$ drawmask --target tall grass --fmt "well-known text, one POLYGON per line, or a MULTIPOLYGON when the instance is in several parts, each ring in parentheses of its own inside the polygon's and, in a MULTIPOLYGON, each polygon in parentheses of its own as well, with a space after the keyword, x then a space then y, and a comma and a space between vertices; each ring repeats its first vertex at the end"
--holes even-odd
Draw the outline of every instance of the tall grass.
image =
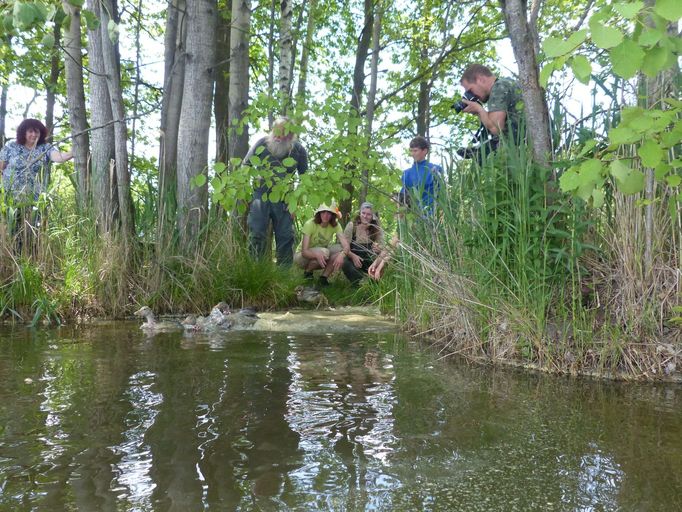
POLYGON ((92 211, 77 210, 73 198, 60 195, 59 207, 41 208, 40 215, 24 218, 18 227, 16 210, 6 206, 0 224, 0 318, 23 322, 62 322, 97 317, 123 318, 143 303, 162 313, 206 312, 218 301, 227 301, 235 307, 250 306, 261 308, 283 307, 294 301, 294 289, 300 280, 300 271, 279 268, 269 262, 254 262, 246 253, 246 239, 239 225, 223 213, 211 212, 190 253, 180 250, 177 236, 158 236, 155 205, 153 188, 143 187, 139 193, 136 224, 140 232, 132 246, 124 242, 115 231, 105 232, 91 220, 97 217, 92 211))
POLYGON ((639 198, 610 193, 608 204, 601 210, 589 209, 582 201, 558 193, 548 170, 533 166, 524 147, 505 146, 482 165, 466 161, 458 163, 446 193, 439 198, 439 216, 427 222, 414 215, 402 240, 400 257, 395 267, 403 279, 396 279, 403 319, 416 331, 434 336, 444 355, 458 354, 473 360, 528 365, 550 371, 607 374, 628 378, 679 377, 677 361, 682 355, 680 329, 669 322, 675 306, 680 304, 680 208, 672 194, 662 190, 657 201, 656 228, 658 244, 656 264, 651 275, 643 275, 643 211, 639 198))

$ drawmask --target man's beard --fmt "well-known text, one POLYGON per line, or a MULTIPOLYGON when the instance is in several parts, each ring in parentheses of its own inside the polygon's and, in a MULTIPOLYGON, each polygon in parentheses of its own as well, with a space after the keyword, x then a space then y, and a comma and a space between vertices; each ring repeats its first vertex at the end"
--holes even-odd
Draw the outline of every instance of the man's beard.
POLYGON ((271 137, 269 137, 266 143, 267 148, 271 155, 276 158, 280 158, 284 156, 289 154, 293 148, 294 144, 294 139, 278 141, 271 137))

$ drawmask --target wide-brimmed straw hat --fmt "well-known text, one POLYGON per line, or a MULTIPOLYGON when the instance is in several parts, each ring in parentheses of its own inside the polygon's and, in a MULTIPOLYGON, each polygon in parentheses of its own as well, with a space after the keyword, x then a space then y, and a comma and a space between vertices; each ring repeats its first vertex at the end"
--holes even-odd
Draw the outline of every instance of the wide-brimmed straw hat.
POLYGON ((316 215, 321 212, 326 211, 331 213, 336 216, 336 210, 334 207, 326 205, 327 204, 321 204, 314 213, 316 215))

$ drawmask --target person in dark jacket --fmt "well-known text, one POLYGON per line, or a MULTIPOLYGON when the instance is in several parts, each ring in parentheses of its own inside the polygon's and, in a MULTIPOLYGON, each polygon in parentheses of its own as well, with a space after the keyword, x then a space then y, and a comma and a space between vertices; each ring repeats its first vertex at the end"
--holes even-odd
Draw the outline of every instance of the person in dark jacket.
POLYGON ((277 189, 278 199, 283 199, 282 188, 288 189, 292 184, 286 180, 292 180, 296 171, 300 176, 308 170, 308 156, 306 150, 297 140, 293 124, 288 118, 278 118, 273 125, 270 134, 260 139, 251 147, 244 160, 244 165, 250 165, 258 171, 259 180, 253 195, 247 220, 249 231, 249 244, 251 253, 254 258, 262 258, 266 252, 267 234, 268 224, 272 222, 276 245, 276 256, 278 265, 291 265, 295 240, 293 218, 284 200, 270 201, 273 189, 277 189))

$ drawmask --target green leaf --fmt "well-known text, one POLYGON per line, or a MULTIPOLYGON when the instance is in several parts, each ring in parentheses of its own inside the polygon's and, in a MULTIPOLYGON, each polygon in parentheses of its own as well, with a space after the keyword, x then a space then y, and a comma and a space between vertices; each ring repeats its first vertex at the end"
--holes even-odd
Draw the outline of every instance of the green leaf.
POLYGON ((295 159, 291 157, 286 157, 282 162, 283 166, 288 167, 294 167, 297 163, 295 159))
POLYGON ((661 162, 660 164, 655 167, 654 173, 656 180, 660 180, 664 179, 667 174, 669 173, 672 168, 673 167, 665 162, 661 162))
POLYGON ((654 12, 669 21, 674 22, 678 21, 682 16, 682 3, 678 0, 657 0, 654 6, 654 12))
POLYGON ((559 178, 559 186, 562 192, 569 192, 573 190, 577 189, 580 184, 580 177, 575 167, 571 167, 570 169, 561 175, 561 178, 559 178))
POLYGON ((642 46, 650 47, 655 45, 660 41, 664 34, 661 30, 653 28, 647 27, 647 29, 642 32, 638 39, 638 43, 642 46))
POLYGON ((605 201, 605 192, 600 188, 595 188, 592 192, 592 206, 597 209, 602 207, 605 201))
POLYGON ((580 152, 579 151, 578 157, 582 157, 586 155, 589 152, 597 145, 597 141, 595 139, 591 139, 587 141, 586 141, 583 147, 580 152))
POLYGON ((666 177, 666 180, 669 186, 674 187, 678 187, 682 181, 682 177, 676 174, 673 174, 666 177))
POLYGON ((642 191, 644 186, 644 173, 638 170, 633 169, 622 160, 616 160, 611 163, 610 168, 610 174, 615 178, 618 190, 624 194, 629 195, 637 193, 642 191))
POLYGON ((23 3, 15 3, 13 12, 15 20, 14 24, 17 28, 24 29, 30 27, 30 26, 36 18, 36 12, 32 5, 23 3))
POLYGON ((660 73, 660 72, 668 67, 669 55, 670 53, 667 49, 657 46, 647 51, 641 68, 644 74, 650 77, 654 77, 660 73))
POLYGON ((591 37, 594 44, 599 48, 606 49, 612 48, 620 44, 623 40, 623 34, 619 29, 607 26, 599 22, 590 25, 592 30, 591 37))
POLYGON ((588 84, 589 82, 592 69, 590 61, 583 55, 576 55, 571 61, 571 66, 574 74, 579 81, 584 84, 588 84))
POLYGON ((111 41, 115 44, 118 40, 119 33, 120 29, 118 25, 112 20, 109 20, 107 27, 108 34, 111 41))
POLYGON ((657 166, 662 160, 664 156, 664 151, 655 140, 647 139, 638 149, 638 153, 641 159, 643 166, 652 168, 657 166))
POLYGON ((597 159, 589 159, 581 164, 580 169, 581 180, 584 182, 596 182, 601 180, 602 162, 597 159))
POLYGON ((609 171, 611 175, 615 178, 620 180, 624 180, 631 171, 632 169, 625 161, 621 160, 615 160, 611 162, 609 171))
POLYGON ((612 129, 608 132, 608 136, 611 143, 617 145, 628 144, 633 143, 639 141, 640 137, 639 133, 625 126, 619 126, 612 129))
POLYGON ((204 174, 198 174, 191 180, 194 186, 197 187, 201 187, 205 185, 207 181, 207 176, 204 174))
POLYGON ((644 3, 640 1, 636 1, 631 3, 617 3, 613 5, 613 9, 624 18, 629 19, 634 19, 644 6, 644 3))
POLYGON ((634 77, 641 67, 645 54, 643 49, 633 41, 626 38, 623 42, 609 51, 610 59, 613 67, 613 71, 621 77, 626 79, 634 77))
POLYGON ((546 88, 550 77, 554 70, 554 61, 550 61, 550 62, 544 65, 540 72, 539 77, 540 87, 546 88))
POLYGON ((80 12, 82 16, 85 20, 87 29, 92 31, 97 29, 100 25, 100 21, 98 17, 91 11, 85 9, 80 12))
POLYGON ((85 0, 67 0, 67 4, 68 3, 71 5, 79 8, 83 6, 85 0))
POLYGON ((544 40, 542 44, 543 49, 545 52, 546 56, 551 58, 560 56, 570 52, 579 46, 585 39, 588 31, 584 29, 573 33, 567 40, 553 37, 549 37, 544 40))
POLYGON ((49 11, 46 5, 38 2, 34 2, 36 3, 31 4, 35 12, 35 19, 38 21, 46 21, 48 18, 49 11))
POLYGON ((55 39, 53 35, 48 33, 44 35, 41 41, 41 45, 42 45, 47 48, 50 49, 54 47, 55 39))

